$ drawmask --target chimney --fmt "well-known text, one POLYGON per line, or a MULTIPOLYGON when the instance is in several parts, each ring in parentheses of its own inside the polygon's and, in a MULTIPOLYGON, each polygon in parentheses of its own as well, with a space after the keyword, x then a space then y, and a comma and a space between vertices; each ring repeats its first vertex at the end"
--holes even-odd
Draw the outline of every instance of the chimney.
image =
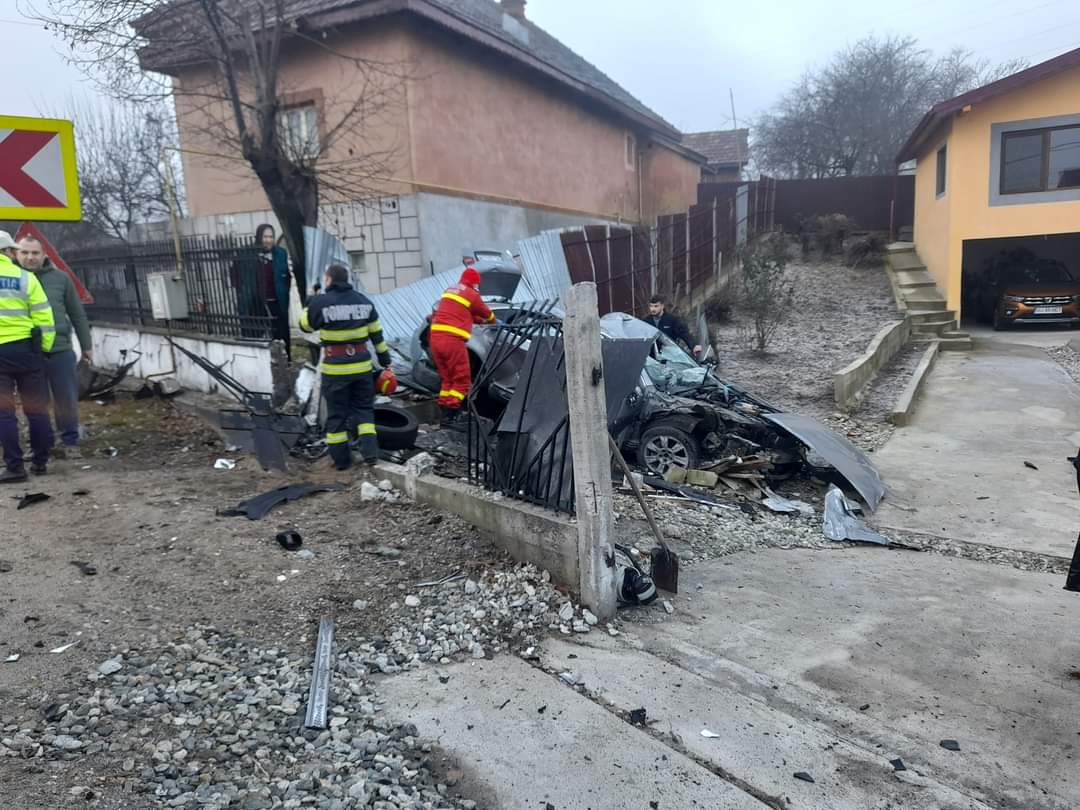
POLYGON ((500 0, 501 6, 504 12, 522 21, 526 19, 525 9, 527 0, 500 0))

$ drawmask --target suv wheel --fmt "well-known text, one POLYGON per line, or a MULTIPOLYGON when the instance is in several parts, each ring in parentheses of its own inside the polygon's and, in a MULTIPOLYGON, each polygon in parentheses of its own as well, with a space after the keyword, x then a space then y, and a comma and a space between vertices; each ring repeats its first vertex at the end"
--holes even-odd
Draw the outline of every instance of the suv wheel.
POLYGON ((639 462, 652 475, 662 476, 673 467, 681 467, 685 469, 695 469, 700 455, 700 445, 694 437, 683 430, 674 426, 661 424, 648 428, 642 436, 638 451, 639 462))

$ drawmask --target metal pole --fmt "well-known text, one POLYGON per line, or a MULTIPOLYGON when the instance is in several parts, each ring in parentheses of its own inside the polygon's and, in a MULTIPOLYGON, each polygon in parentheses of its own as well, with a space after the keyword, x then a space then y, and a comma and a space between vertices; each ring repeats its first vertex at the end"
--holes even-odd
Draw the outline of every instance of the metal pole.
POLYGON ((584 282, 572 286, 566 296, 566 313, 564 324, 567 393, 570 423, 578 533, 579 588, 581 599, 599 618, 608 619, 616 614, 614 551, 612 544, 613 503, 606 405, 596 287, 593 283, 584 282))

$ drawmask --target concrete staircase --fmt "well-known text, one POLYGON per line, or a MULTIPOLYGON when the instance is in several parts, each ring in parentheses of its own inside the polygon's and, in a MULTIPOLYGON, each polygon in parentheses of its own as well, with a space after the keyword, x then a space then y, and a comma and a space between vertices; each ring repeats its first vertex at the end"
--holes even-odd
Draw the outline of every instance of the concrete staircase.
POLYGON ((890 278, 898 307, 912 318, 912 343, 928 343, 935 340, 939 341, 939 350, 969 351, 973 345, 970 335, 959 330, 955 311, 947 309, 946 299, 938 290, 935 281, 919 258, 912 243, 895 243, 888 246, 886 258, 890 278))

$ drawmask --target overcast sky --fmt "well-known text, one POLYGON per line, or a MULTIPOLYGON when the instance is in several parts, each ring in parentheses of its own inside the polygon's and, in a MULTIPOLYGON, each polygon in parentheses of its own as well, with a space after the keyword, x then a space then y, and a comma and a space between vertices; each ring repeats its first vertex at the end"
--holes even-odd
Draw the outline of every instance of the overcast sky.
MULTIPOLYGON (((961 45, 982 58, 998 61, 1019 57, 1035 63, 1080 45, 1080 3, 1075 0, 1030 0, 1024 8, 1014 0, 915 0, 886 7, 866 0, 770 0, 755 2, 708 0, 528 0, 527 16, 599 67, 622 86, 683 131, 727 128, 732 124, 728 88, 734 90, 736 114, 741 123, 769 106, 808 66, 825 62, 831 54, 867 34, 912 34, 935 52, 961 45)), ((0 0, 0 25, 4 26, 3 65, 9 69, 0 113, 30 115, 64 106, 65 99, 93 91, 63 59, 63 45, 49 32, 19 16, 17 0, 0 0)))

